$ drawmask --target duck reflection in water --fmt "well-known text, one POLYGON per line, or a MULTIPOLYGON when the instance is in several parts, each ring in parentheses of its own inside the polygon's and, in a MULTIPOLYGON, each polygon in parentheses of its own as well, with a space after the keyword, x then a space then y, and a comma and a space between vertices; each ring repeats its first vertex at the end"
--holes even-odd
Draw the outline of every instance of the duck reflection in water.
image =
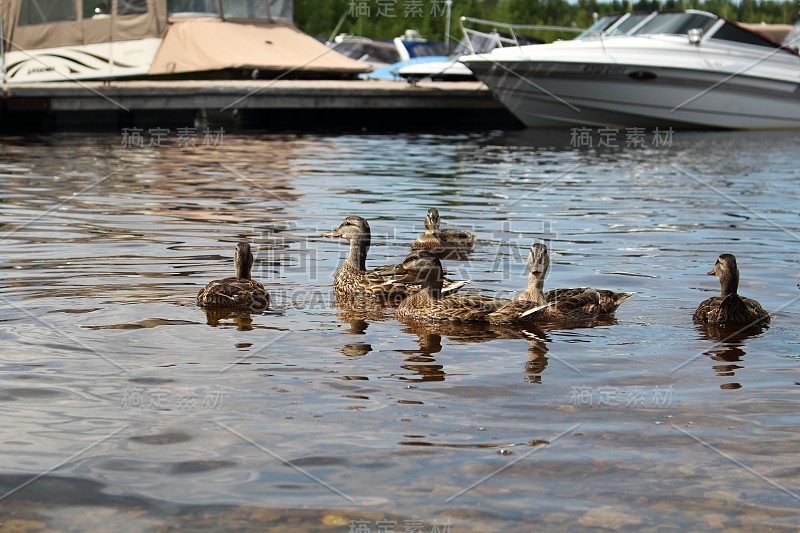
POLYGON ((524 378, 527 383, 542 384, 542 374, 548 364, 548 358, 546 354, 549 350, 547 344, 552 341, 542 329, 530 327, 524 332, 530 341, 530 345, 528 349, 528 360, 525 365, 525 376, 524 378))
MULTIPOLYGON (((366 335, 370 322, 382 322, 393 316, 393 311, 379 305, 370 305, 356 306, 351 298, 344 300, 337 298, 333 305, 338 310, 337 315, 339 321, 344 327, 339 332, 348 335, 366 335)), ((339 349, 340 353, 349 357, 366 355, 372 351, 372 344, 360 342, 352 342, 346 344, 339 349)))
POLYGON ((235 326, 238 331, 251 331, 254 329, 252 316, 249 310, 224 307, 204 307, 207 321, 207 325, 214 327, 224 327, 235 326))
POLYGON ((551 341, 542 330, 531 328, 524 331, 497 329, 481 325, 461 324, 431 324, 416 322, 407 324, 403 332, 418 336, 419 349, 397 351, 408 355, 402 368, 418 373, 421 378, 413 379, 406 377, 400 379, 418 381, 444 381, 447 375, 444 366, 437 364, 433 355, 442 351, 444 339, 460 344, 476 344, 499 340, 529 340, 528 356, 525 365, 525 381, 531 383, 541 383, 541 374, 547 365, 547 343, 551 341))
MULTIPOLYGON (((719 363, 711 366, 719 377, 734 377, 736 370, 744 369, 743 360, 747 352, 744 349, 748 339, 758 337, 767 329, 767 325, 754 325, 743 327, 727 326, 712 324, 696 324, 701 339, 714 341, 718 343, 715 347, 702 354, 710 356, 712 360, 719 363)), ((726 383, 719 387, 725 389, 734 389, 742 387, 739 383, 726 383)))
POLYGON ((407 356, 404 361, 406 362, 400 367, 413 375, 399 375, 401 381, 425 382, 434 381, 445 381, 446 374, 443 365, 437 364, 433 355, 442 351, 442 336, 437 332, 421 330, 411 327, 403 328, 404 333, 417 335, 418 339, 419 349, 402 349, 396 351, 407 356))

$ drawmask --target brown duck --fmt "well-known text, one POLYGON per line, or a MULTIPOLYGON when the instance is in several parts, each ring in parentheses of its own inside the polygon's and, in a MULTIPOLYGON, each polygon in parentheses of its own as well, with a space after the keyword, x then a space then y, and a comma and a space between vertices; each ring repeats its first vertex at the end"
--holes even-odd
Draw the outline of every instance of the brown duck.
POLYGON ((443 270, 440 260, 432 253, 425 251, 415 251, 408 255, 402 264, 396 266, 393 272, 397 277, 396 282, 411 284, 419 284, 421 289, 404 300, 398 307, 396 313, 397 318, 404 321, 415 321, 461 323, 488 323, 488 316, 508 302, 508 300, 472 294, 443 294, 443 270))
POLYGON ((543 243, 534 243, 530 249, 527 266, 529 274, 527 288, 512 299, 509 303, 490 315, 489 320, 492 324, 521 326, 549 322, 583 321, 613 314, 622 302, 629 298, 634 293, 618 293, 608 290, 598 290, 590 288, 556 289, 543 293, 544 281, 550 265, 549 252, 543 243))
MULTIPOLYGON (((338 270, 334 279, 334 291, 338 297, 350 298, 364 296, 374 297, 383 300, 398 300, 406 297, 409 293, 409 287, 392 279, 391 274, 394 270, 394 266, 383 266, 370 270, 366 270, 366 258, 371 242, 371 231, 367 220, 359 216, 347 216, 335 231, 321 235, 328 238, 342 238, 350 242, 348 256, 338 270)), ((445 291, 454 291, 467 284, 468 281, 451 282, 447 280, 445 287, 445 291)), ((416 292, 416 287, 411 289, 416 292)))
POLYGON ((739 273, 735 257, 731 254, 721 254, 717 260, 712 270, 706 274, 718 276, 721 288, 721 295, 707 299, 700 304, 693 316, 695 321, 708 324, 725 325, 765 325, 769 323, 770 317, 757 301, 747 298, 738 295, 739 273))
POLYGON ((476 239, 475 235, 469 232, 461 230, 440 230, 440 216, 438 210, 434 208, 430 208, 427 213, 425 219, 425 233, 412 243, 412 250, 426 250, 438 254, 446 254, 456 252, 465 252, 471 250, 476 239))
POLYGON ((239 242, 236 247, 234 261, 236 276, 209 282, 206 287, 200 290, 197 297, 197 305, 204 307, 225 307, 246 308, 252 311, 259 311, 267 308, 270 303, 269 294, 261 284, 251 279, 251 272, 254 260, 249 244, 245 242, 239 242))

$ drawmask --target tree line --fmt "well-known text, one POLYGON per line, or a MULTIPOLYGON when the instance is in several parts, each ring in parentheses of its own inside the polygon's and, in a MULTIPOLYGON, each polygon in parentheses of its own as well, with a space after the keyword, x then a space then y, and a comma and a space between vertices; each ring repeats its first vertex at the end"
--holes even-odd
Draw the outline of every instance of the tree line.
MULTIPOLYGON (((338 26, 338 33, 345 33, 378 39, 390 39, 403 34, 406 29, 417 29, 423 37, 434 40, 444 40, 446 21, 445 0, 295 0, 295 23, 301 29, 314 37, 329 38, 338 26)), ((601 15, 628 11, 627 0, 615 0, 600 2, 596 0, 577 0, 576 4, 563 0, 452 0, 451 39, 458 40, 461 36, 458 23, 461 16, 518 24, 552 25, 585 28, 592 24, 594 13, 601 15)), ((797 0, 741 0, 737 2, 730 0, 634 0, 633 11, 700 9, 740 22, 793 23, 798 14, 797 0)), ((542 35, 549 41, 555 37, 542 35)), ((554 36, 563 38, 570 34, 554 36)))

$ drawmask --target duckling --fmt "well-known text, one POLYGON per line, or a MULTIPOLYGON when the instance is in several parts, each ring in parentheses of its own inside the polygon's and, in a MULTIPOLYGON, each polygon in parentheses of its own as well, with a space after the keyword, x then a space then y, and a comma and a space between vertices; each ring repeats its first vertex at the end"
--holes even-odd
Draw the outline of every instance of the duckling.
MULTIPOLYGON (((337 296, 348 298, 363 296, 369 296, 385 300, 399 300, 405 298, 409 292, 409 287, 390 278, 394 267, 389 265, 376 268, 368 271, 365 264, 367 255, 371 242, 371 233, 369 224, 364 218, 357 216, 347 216, 335 231, 321 235, 327 238, 342 238, 348 240, 350 244, 348 255, 344 262, 337 271, 334 281, 334 290, 337 296)), ((469 282, 447 282, 447 290, 455 291, 469 282)))
POLYGON ((396 282, 421 285, 421 289, 404 300, 397 308, 396 315, 399 320, 459 323, 488 323, 488 315, 506 304, 509 300, 476 295, 443 293, 443 270, 440 260, 432 253, 425 251, 415 251, 408 255, 402 263, 396 267, 393 273, 400 276, 396 282))
POLYGON ((461 230, 440 230, 440 215, 436 208, 430 208, 427 213, 425 219, 425 233, 412 243, 412 250, 425 250, 430 251, 436 254, 446 254, 460 251, 462 252, 471 250, 477 237, 473 234, 469 232, 461 230))
POLYGON ((529 253, 527 267, 529 272, 527 288, 511 300, 508 304, 489 316, 489 322, 499 325, 523 325, 546 322, 581 321, 592 320, 604 315, 612 315, 623 301, 630 297, 633 293, 618 293, 608 290, 598 290, 590 288, 556 289, 543 293, 544 281, 550 265, 549 252, 543 243, 533 243, 529 253))
POLYGON ((721 295, 707 299, 700 304, 693 316, 694 321, 710 324, 725 325, 765 325, 769 323, 770 317, 757 301, 747 298, 738 295, 739 273, 735 257, 731 254, 721 254, 717 260, 712 270, 706 274, 718 276, 721 288, 721 295))
POLYGON ((249 244, 245 242, 239 242, 236 247, 234 258, 236 276, 209 282, 207 286, 199 291, 197 298, 197 305, 204 307, 227 307, 248 308, 252 311, 260 311, 267 308, 270 303, 270 296, 264 287, 259 283, 251 279, 251 272, 254 260, 249 244))

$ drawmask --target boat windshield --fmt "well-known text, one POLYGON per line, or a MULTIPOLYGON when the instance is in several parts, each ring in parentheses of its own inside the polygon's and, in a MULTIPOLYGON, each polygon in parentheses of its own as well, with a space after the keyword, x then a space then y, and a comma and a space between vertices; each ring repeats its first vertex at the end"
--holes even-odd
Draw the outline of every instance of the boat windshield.
POLYGON ((184 14, 214 16, 221 16, 219 0, 168 0, 167 10, 169 15, 184 14))
POLYGON ((442 43, 431 41, 424 41, 402 40, 403 44, 407 50, 410 58, 419 57, 445 56, 446 52, 442 43))
POLYGON ((275 18, 286 18, 291 19, 291 2, 284 0, 167 0, 167 11, 170 16, 204 16, 221 17, 229 19, 262 19, 267 20, 275 18))
POLYGON ((632 14, 609 31, 608 30, 607 35, 621 35, 626 34, 640 24, 646 19, 651 16, 651 13, 635 13, 637 14, 632 14))
POLYGON ((605 15, 599 19, 575 38, 576 40, 589 39, 597 36, 609 27, 620 18, 619 14, 605 15))
POLYGON ((670 13, 660 13, 637 30, 632 33, 638 35, 670 34, 677 35, 686 35, 690 29, 699 28, 706 32, 719 18, 709 13, 696 11, 692 12, 670 13))
POLYGON ((782 43, 784 46, 792 48, 796 50, 800 50, 800 19, 786 37, 782 43))

